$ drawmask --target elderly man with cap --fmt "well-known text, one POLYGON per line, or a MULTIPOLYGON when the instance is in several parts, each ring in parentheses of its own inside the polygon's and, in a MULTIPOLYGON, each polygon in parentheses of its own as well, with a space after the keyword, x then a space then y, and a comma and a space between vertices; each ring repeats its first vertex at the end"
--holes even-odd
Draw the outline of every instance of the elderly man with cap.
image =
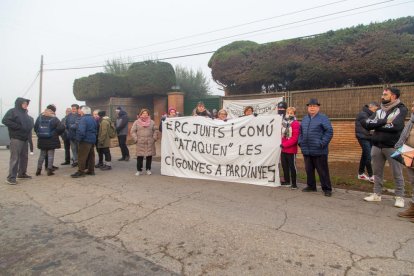
POLYGON ((8 129, 10 140, 10 151, 9 174, 6 180, 6 183, 13 185, 17 184, 16 177, 20 179, 31 179, 32 177, 26 174, 28 161, 28 140, 33 128, 33 121, 28 114, 27 110, 30 100, 18 97, 15 102, 15 107, 7 111, 3 118, 2 123, 9 128, 8 129))
POLYGON ((333 136, 333 129, 330 121, 326 115, 320 113, 320 104, 317 99, 310 99, 307 105, 308 114, 303 119, 300 126, 300 132, 298 144, 301 148, 305 163, 305 168, 307 176, 307 187, 302 190, 304 192, 317 192, 315 174, 315 168, 318 173, 324 195, 329 197, 332 195, 332 191, 328 163, 328 146, 333 136))
POLYGON ((55 115, 56 109, 55 105, 48 105, 44 112, 40 114, 35 123, 34 129, 38 137, 38 141, 37 145, 40 150, 40 154, 37 167, 36 176, 39 176, 41 173, 43 163, 47 157, 47 175, 49 176, 54 175, 53 170, 53 166, 55 150, 61 147, 61 143, 59 137, 65 130, 65 126, 61 122, 55 115))
POLYGON ((384 167, 387 160, 391 167, 396 187, 395 192, 395 202, 394 206, 400 208, 404 208, 404 181, 401 164, 389 156, 395 152, 394 146, 398 141, 404 127, 404 123, 408 110, 404 104, 400 100, 400 90, 393 87, 388 87, 383 90, 381 101, 381 107, 367 120, 362 122, 362 126, 369 130, 374 130, 372 137, 372 145, 371 155, 374 178, 374 192, 363 200, 370 202, 381 201, 381 196, 383 185, 383 181, 384 167))
POLYGON ((129 121, 127 112, 123 110, 119 105, 116 109, 117 118, 116 121, 116 129, 118 137, 118 141, 122 156, 118 161, 129 161, 130 157, 129 150, 126 143, 128 132, 128 121, 129 121))

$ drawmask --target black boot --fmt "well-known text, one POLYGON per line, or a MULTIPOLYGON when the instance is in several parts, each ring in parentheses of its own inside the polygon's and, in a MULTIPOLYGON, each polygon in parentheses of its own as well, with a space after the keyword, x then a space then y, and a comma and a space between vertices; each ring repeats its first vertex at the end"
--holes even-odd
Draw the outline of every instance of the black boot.
POLYGON ((37 169, 35 175, 37 176, 41 175, 41 169, 37 169))
POLYGON ((47 176, 51 176, 55 174, 54 173, 53 171, 55 170, 52 169, 48 169, 47 172, 47 176))

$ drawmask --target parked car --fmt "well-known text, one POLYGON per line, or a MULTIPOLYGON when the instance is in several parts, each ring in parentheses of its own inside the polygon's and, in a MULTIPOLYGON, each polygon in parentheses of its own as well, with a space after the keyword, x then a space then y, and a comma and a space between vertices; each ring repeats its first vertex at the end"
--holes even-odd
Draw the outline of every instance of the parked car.
POLYGON ((10 145, 10 139, 7 126, 1 125, 0 126, 0 146, 6 146, 8 149, 10 145))

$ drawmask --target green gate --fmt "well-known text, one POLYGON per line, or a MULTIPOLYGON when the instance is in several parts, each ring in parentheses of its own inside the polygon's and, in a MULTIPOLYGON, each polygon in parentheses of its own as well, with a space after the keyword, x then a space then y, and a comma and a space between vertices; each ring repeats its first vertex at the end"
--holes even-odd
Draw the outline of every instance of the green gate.
POLYGON ((184 104, 184 115, 187 116, 191 116, 193 110, 196 106, 199 101, 202 101, 207 109, 208 109, 211 113, 214 108, 218 111, 221 107, 221 96, 213 96, 211 97, 199 99, 193 99, 189 100, 185 99, 184 104))

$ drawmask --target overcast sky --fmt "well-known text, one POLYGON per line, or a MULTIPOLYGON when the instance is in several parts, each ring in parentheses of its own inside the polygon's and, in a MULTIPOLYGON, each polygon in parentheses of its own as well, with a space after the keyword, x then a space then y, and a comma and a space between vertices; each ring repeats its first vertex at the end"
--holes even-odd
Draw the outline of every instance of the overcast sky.
MULTIPOLYGON (((44 69, 66 68, 103 65, 107 59, 120 58, 135 61, 166 58, 212 51, 237 40, 248 40, 263 43, 315 34, 332 30, 407 16, 414 15, 414 0, 371 0, 367 1, 355 0, 342 1, 334 0, 296 0, 286 1, 264 0, 246 0, 242 1, 226 0, 192 1, 188 0, 155 0, 147 1, 119 0, 115 1, 107 0, 0 0, 0 95, 2 116, 14 103, 16 97, 24 96, 32 100, 29 108, 32 116, 38 116, 39 78, 35 79, 40 67, 40 56, 44 55, 44 69)), ((54 103, 58 109, 58 115, 62 116, 65 108, 76 101, 73 95, 73 83, 75 79, 103 71, 103 68, 76 70, 46 71, 43 76, 43 108, 50 103, 54 103)), ((210 80, 211 72, 207 65, 212 54, 202 55, 165 60, 174 66, 179 65, 196 70, 200 68, 210 80)), ((211 80, 210 85, 213 94, 220 94, 219 86, 211 80)))

